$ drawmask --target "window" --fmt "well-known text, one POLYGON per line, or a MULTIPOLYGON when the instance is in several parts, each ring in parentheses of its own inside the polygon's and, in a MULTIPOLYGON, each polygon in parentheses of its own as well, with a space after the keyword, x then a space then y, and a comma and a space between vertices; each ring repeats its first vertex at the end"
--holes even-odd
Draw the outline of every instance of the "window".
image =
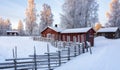
POLYGON ((52 40, 55 40, 56 39, 54 34, 52 34, 52 38, 51 36, 52 40))
POLYGON ((65 41, 65 36, 63 34, 63 41, 65 41))
POLYGON ((47 38, 51 38, 51 34, 49 32, 47 35, 47 38))
POLYGON ((84 34, 82 34, 81 37, 81 42, 84 42, 84 34))
POLYGON ((52 34, 52 38, 55 38, 55 36, 56 35, 52 34))
POLYGON ((59 35, 59 41, 61 41, 61 35, 59 35))
POLYGON ((76 36, 73 36, 73 42, 76 42, 76 36))
POLYGON ((119 33, 116 33, 116 37, 118 38, 119 37, 119 33))
POLYGON ((67 41, 70 42, 70 36, 67 36, 67 41))
POLYGON ((115 36, 115 34, 112 35, 115 36))

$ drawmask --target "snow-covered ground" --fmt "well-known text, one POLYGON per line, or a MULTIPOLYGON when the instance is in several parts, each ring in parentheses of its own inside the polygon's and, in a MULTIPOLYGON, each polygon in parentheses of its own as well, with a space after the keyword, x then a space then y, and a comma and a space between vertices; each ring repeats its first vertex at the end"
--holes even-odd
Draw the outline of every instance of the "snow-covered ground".
MULTIPOLYGON (((120 59, 119 61, 120 57, 120 39, 107 39, 103 37, 99 37, 95 38, 95 45, 92 49, 93 54, 91 55, 90 53, 86 53, 79 56, 78 56, 67 63, 62 65, 62 66, 55 69, 56 70, 120 70, 120 59)), ((24 57, 28 57, 28 55, 33 54, 33 50, 34 46, 35 46, 37 50, 37 54, 44 54, 47 50, 47 44, 46 42, 34 41, 33 41, 31 37, 0 37, 0 62, 4 62, 4 59, 8 58, 12 58, 12 50, 16 45, 18 49, 18 58, 24 57)), ((51 52, 55 52, 57 49, 53 47, 49 44, 50 48, 50 50, 51 52)))
POLYGON ((103 37, 99 37, 95 38, 95 45, 92 49, 93 53, 91 56, 90 53, 86 53, 79 56, 75 58, 67 63, 62 65, 62 66, 55 69, 56 70, 120 70, 120 39, 114 39, 116 40, 112 39, 107 39, 103 37))
MULTIPOLYGON (((18 58, 28 57, 28 55, 33 55, 34 49, 34 47, 35 45, 36 49, 37 54, 45 54, 43 53, 47 52, 47 42, 33 41, 31 37, 21 37, 15 36, 17 37, 0 37, 0 62, 4 62, 4 60, 9 58, 13 58, 12 49, 15 48, 16 45, 18 53, 18 58)), ((57 49, 50 44, 48 43, 50 47, 50 51, 53 52, 55 52, 57 49)))

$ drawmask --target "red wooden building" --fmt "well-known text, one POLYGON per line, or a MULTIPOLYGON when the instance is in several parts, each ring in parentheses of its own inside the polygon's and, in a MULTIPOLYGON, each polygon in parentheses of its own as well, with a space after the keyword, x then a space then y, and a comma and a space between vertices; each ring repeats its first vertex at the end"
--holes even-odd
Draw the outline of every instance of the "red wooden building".
POLYGON ((61 40, 60 37, 60 33, 62 30, 62 29, 55 27, 51 27, 49 26, 45 28, 41 33, 42 37, 50 38, 56 40, 61 40))
POLYGON ((90 42, 93 47, 94 45, 94 36, 95 30, 94 32, 93 28, 89 27, 85 28, 81 28, 67 29, 62 29, 54 27, 49 27, 45 28, 41 33, 43 38, 44 37, 45 37, 60 41, 75 42, 82 42, 89 41, 90 42))

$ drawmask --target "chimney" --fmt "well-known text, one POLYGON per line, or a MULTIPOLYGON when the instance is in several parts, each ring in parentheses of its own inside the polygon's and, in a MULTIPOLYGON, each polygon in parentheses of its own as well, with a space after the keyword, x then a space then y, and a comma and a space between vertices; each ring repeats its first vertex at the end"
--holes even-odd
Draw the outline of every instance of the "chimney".
POLYGON ((56 29, 57 28, 57 24, 55 24, 56 29))

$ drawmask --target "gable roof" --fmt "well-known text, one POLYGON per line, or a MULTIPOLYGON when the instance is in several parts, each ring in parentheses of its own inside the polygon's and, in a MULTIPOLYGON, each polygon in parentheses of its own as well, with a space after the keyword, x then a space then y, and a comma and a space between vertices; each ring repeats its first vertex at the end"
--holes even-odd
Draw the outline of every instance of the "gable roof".
POLYGON ((49 28, 57 32, 61 32, 63 29, 60 28, 47 26, 47 27, 42 30, 41 32, 42 32, 48 28, 49 28))
POLYGON ((62 33, 85 33, 89 31, 92 27, 87 27, 85 28, 77 28, 71 29, 67 29, 61 32, 62 33))
POLYGON ((63 29, 57 27, 53 27, 47 26, 51 29, 52 29, 57 32, 61 32, 63 29))
POLYGON ((101 28, 96 32, 116 32, 118 29, 118 27, 110 27, 106 28, 101 28))

